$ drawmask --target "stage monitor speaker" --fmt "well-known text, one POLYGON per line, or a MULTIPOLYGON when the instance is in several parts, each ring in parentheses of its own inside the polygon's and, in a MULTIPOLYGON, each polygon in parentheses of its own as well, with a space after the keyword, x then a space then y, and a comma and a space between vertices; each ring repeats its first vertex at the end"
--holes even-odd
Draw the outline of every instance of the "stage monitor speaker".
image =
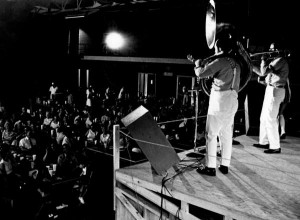
POLYGON ((176 166, 180 160, 177 154, 172 146, 165 136, 161 129, 157 124, 153 117, 145 107, 141 106, 136 109, 120 120, 126 127, 129 131, 131 135, 136 141, 138 145, 158 175, 164 175, 172 166, 176 166))

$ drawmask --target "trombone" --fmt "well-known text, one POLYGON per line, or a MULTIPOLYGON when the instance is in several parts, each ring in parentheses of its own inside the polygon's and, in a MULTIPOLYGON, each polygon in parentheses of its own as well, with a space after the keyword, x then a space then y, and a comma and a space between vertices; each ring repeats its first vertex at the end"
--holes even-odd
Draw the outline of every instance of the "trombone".
POLYGON ((282 56, 286 58, 290 57, 290 51, 286 50, 275 50, 277 51, 272 51, 260 52, 252 54, 250 54, 250 58, 254 58, 260 56, 267 56, 268 61, 270 59, 274 59, 279 55, 284 55, 282 56))
POLYGON ((276 55, 277 55, 281 52, 279 51, 269 51, 265 52, 261 52, 252 54, 250 54, 250 57, 254 57, 258 56, 267 55, 271 56, 275 54, 276 55))

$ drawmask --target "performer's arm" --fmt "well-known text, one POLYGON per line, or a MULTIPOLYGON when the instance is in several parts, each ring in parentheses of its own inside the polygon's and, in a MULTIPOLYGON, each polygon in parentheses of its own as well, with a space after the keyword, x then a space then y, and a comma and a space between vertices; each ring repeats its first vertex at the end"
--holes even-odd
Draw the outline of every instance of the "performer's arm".
POLYGON ((194 72, 195 70, 195 75, 200 78, 205 78, 214 76, 215 72, 219 69, 219 66, 217 62, 215 61, 219 59, 217 59, 205 65, 202 64, 202 60, 197 60, 195 61, 195 65, 194 72))
POLYGON ((259 67, 253 65, 253 72, 257 74, 258 76, 262 76, 262 74, 259 67))

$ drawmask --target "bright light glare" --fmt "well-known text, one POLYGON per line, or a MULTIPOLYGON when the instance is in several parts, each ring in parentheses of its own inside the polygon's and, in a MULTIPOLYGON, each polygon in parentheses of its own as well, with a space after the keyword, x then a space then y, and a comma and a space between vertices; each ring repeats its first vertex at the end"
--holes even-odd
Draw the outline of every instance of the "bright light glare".
POLYGON ((106 46, 107 44, 108 48, 115 50, 121 49, 124 45, 125 44, 125 40, 123 36, 120 34, 116 32, 112 32, 108 34, 107 35, 105 40, 106 46))

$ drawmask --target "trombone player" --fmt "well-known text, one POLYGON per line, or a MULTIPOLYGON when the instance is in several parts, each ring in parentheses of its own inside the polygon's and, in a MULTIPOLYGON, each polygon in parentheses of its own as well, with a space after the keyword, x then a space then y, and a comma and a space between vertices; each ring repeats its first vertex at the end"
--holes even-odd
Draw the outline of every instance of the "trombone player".
POLYGON ((259 81, 263 79, 265 82, 266 86, 263 104, 260 117, 259 138, 259 143, 254 145, 255 147, 267 149, 263 152, 270 154, 277 153, 281 153, 280 140, 278 125, 278 116, 280 105, 284 100, 285 96, 285 87, 287 83, 288 79, 289 71, 289 65, 287 60, 284 55, 284 52, 279 49, 283 49, 278 42, 275 41, 270 44, 269 52, 265 52, 261 59, 260 67, 254 66, 252 71, 259 75, 258 79, 259 81))

